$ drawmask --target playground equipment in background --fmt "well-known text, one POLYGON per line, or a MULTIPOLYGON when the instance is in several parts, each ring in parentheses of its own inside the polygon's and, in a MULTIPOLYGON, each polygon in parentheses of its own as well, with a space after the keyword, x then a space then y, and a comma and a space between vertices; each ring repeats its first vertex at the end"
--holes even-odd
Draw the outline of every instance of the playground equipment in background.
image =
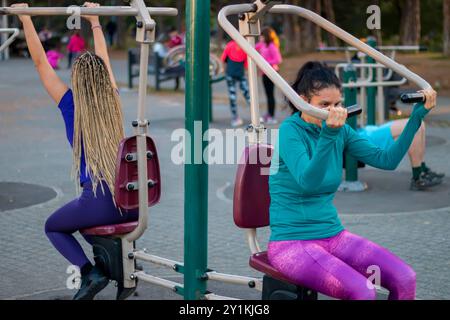
MULTIPOLYGON (((367 63, 338 63, 335 68, 336 75, 341 78, 342 86, 344 89, 344 101, 346 106, 357 104, 362 106, 362 115, 359 119, 359 126, 364 126, 367 124, 372 124, 375 117, 374 107, 378 113, 376 113, 377 123, 383 123, 386 119, 384 104, 385 100, 384 95, 384 87, 397 86, 401 86, 407 82, 406 78, 396 81, 388 81, 391 77, 393 72, 390 68, 385 76, 383 69, 387 68, 383 64, 367 63), (366 88, 377 88, 376 95, 371 95, 366 99, 376 98, 376 103, 371 102, 365 105, 366 97, 365 92, 366 88), (362 77, 357 77, 359 73, 362 77), (369 110, 368 106, 372 107, 369 110)), ((339 187, 338 191, 355 192, 361 192, 368 188, 367 184, 358 180, 358 167, 363 166, 350 156, 345 154, 344 162, 345 174, 345 179, 339 187)), ((347 122, 352 128, 356 130, 358 125, 356 119, 349 118, 347 122)))
MULTIPOLYGON (((213 53, 210 53, 210 57, 209 72, 210 76, 209 83, 209 121, 212 122, 213 120, 213 85, 220 82, 225 80, 224 67, 223 63, 218 56, 213 53)), ((186 45, 180 45, 170 49, 167 56, 164 60, 165 64, 169 66, 175 66, 181 63, 184 63, 186 58, 186 45)))
POLYGON ((0 34, 11 34, 0 46, 0 53, 6 49, 15 39, 19 34, 19 29, 15 28, 0 28, 0 34))
MULTIPOLYGON (((168 68, 163 65, 163 60, 157 53, 152 53, 149 57, 149 64, 148 68, 147 73, 155 76, 155 90, 159 91, 161 87, 161 83, 171 80, 175 80, 175 85, 174 90, 178 90, 179 86, 180 78, 184 77, 185 73, 184 68, 168 68)), ((133 88, 133 80, 135 77, 139 77, 140 72, 139 65, 139 48, 132 48, 128 50, 128 58, 127 62, 128 70, 128 88, 131 89, 133 88)))
MULTIPOLYGON (((372 76, 372 82, 380 82, 383 76, 383 84, 379 86, 369 85, 362 86, 359 91, 358 102, 363 107, 363 114, 360 121, 362 125, 367 119, 367 124, 372 125, 383 122, 389 118, 388 112, 389 106, 386 105, 385 96, 383 88, 384 86, 396 87, 403 84, 404 80, 398 80, 400 85, 384 82, 389 80, 393 77, 394 73, 392 69, 384 67, 387 70, 382 70, 358 67, 362 73, 361 77, 367 76, 367 72, 371 72, 372 76)), ((346 57, 346 61, 326 61, 326 64, 331 67, 335 67, 338 65, 344 66, 351 63, 364 64, 368 63, 373 64, 375 63, 374 59, 366 55, 355 47, 348 46, 346 47, 321 47, 316 50, 320 52, 345 52, 346 57)), ((367 37, 367 44, 377 50, 386 54, 394 61, 398 52, 414 52, 425 51, 428 49, 423 46, 394 46, 378 46, 375 37, 367 37)))
MULTIPOLYGON (((150 59, 150 64, 148 70, 148 74, 155 75, 155 87, 156 91, 160 91, 161 83, 170 80, 175 80, 175 90, 179 89, 179 79, 184 77, 185 73, 185 69, 178 66, 184 66, 186 57, 185 51, 186 49, 185 45, 180 45, 174 47, 169 50, 166 57, 164 58, 159 57, 156 53, 151 54, 150 59)), ((139 73, 138 63, 139 59, 139 52, 134 48, 128 50, 128 88, 133 89, 133 78, 138 77, 139 73)), ((211 84, 224 80, 224 77, 222 78, 224 71, 222 63, 219 58, 215 54, 211 53, 210 56, 210 67, 211 84)))
MULTIPOLYGON (((323 48, 319 48, 318 51, 346 51, 347 63, 337 62, 334 67, 336 75, 342 80, 344 91, 344 100, 350 104, 356 103, 362 107, 362 115, 359 119, 359 124, 353 119, 348 119, 348 124, 355 129, 359 126, 382 124, 389 119, 389 107, 386 100, 385 93, 385 88, 397 88, 406 83, 408 79, 404 78, 397 80, 389 80, 393 77, 394 71, 381 64, 377 64, 370 56, 368 57, 359 51, 354 47, 327 47, 323 48), (360 62, 355 62, 353 57, 349 54, 354 52, 360 62)), ((358 180, 358 168, 364 166, 345 154, 345 179, 341 184, 338 190, 348 192, 360 192, 368 189, 367 183, 358 180)), ((373 37, 369 37, 367 44, 379 51, 388 51, 391 59, 395 59, 397 51, 425 51, 426 47, 416 46, 377 46, 376 40, 373 37)))
MULTIPOLYGON (((131 0, 129 7, 80 8, 81 15, 113 15, 136 16, 136 39, 141 45, 139 82, 138 117, 132 123, 136 135, 122 140, 117 157, 116 190, 116 203, 123 208, 139 208, 139 220, 135 222, 95 227, 80 232, 94 236, 93 250, 96 260, 110 277, 118 282, 117 299, 125 299, 135 290, 138 280, 169 288, 188 299, 234 299, 210 293, 206 289, 207 280, 211 280, 243 285, 262 291, 264 299, 316 299, 316 293, 291 283, 269 264, 256 239, 256 228, 266 226, 268 222, 268 192, 267 175, 262 175, 260 169, 268 169, 272 147, 263 143, 264 127, 260 124, 256 66, 262 70, 300 111, 325 120, 329 112, 306 103, 254 48, 255 40, 260 34, 260 20, 266 13, 295 14, 313 22, 425 89, 431 87, 426 81, 313 12, 297 6, 287 5, 276 5, 272 2, 258 0, 251 4, 231 5, 221 9, 218 16, 219 23, 248 55, 249 82, 251 101, 251 124, 248 129, 250 145, 245 148, 243 155, 244 162, 238 165, 233 205, 236 224, 246 230, 251 252, 250 265, 266 275, 264 279, 219 273, 208 268, 207 263, 208 168, 204 158, 201 163, 185 162, 185 176, 184 263, 152 255, 135 248, 135 240, 142 236, 148 226, 148 207, 159 202, 161 183, 156 146, 146 132, 149 122, 145 117, 149 47, 154 38, 155 24, 150 15, 177 16, 177 10, 169 8, 146 8, 143 0, 131 0), (184 275, 184 284, 153 276, 135 267, 138 260, 145 261, 169 268, 184 275), (227 17, 235 14, 239 15, 239 31, 232 26, 227 17), (255 164, 248 160, 265 153, 269 156, 255 164)), ((209 123, 208 91, 210 87, 209 50, 210 0, 188 0, 186 10, 187 37, 186 58, 186 129, 194 140, 203 137, 209 123), (195 121, 202 121, 201 133, 194 129, 195 121)), ((0 8, 0 14, 61 15, 68 15, 67 8, 0 8)), ((196 145, 186 142, 186 153, 195 154, 196 145)), ((352 107, 349 117, 360 112, 360 107, 352 107)))

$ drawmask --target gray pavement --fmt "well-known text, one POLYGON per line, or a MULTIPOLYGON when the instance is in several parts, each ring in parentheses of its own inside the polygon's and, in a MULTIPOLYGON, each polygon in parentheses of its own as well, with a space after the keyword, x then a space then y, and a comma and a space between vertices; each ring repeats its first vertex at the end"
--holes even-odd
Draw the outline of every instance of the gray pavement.
MULTIPOLYGON (((65 138, 63 122, 59 111, 42 88, 30 60, 12 60, 0 63, 0 182, 24 182, 52 188, 57 196, 51 200, 34 206, 0 212, 0 299, 70 299, 74 292, 66 288, 68 262, 51 246, 44 233, 45 219, 57 209, 75 197, 74 183, 70 179, 71 149, 65 138)), ((407 262, 416 270, 418 276, 417 293, 419 299, 450 299, 450 249, 448 233, 450 229, 450 206, 444 197, 450 198, 448 182, 440 188, 439 202, 425 196, 402 190, 397 196, 402 200, 392 204, 388 198, 364 195, 366 200, 362 201, 359 195, 345 195, 346 199, 338 205, 343 223, 347 228, 388 248, 407 262), (368 211, 376 201, 382 210, 368 211), (397 210, 402 202, 412 210, 397 210)), ((149 210, 149 229, 138 242, 138 247, 145 247, 151 253, 179 261, 183 261, 183 166, 173 164, 170 160, 172 147, 177 143, 169 140, 173 129, 184 127, 184 92, 164 91, 157 94, 152 93, 148 101, 147 115, 151 120, 150 133, 158 146, 163 183, 161 203, 149 210)), ((234 179, 236 165, 211 165, 209 169, 209 238, 208 249, 209 267, 221 272, 254 276, 261 275, 248 267, 249 252, 243 232, 234 226, 232 215, 232 204, 227 193, 234 179)), ((433 168, 450 176, 450 126, 445 126, 450 116, 450 98, 440 98, 440 106, 445 112, 432 112, 428 126, 428 134, 435 143, 427 149, 427 163, 433 168)), ((398 189, 408 187, 409 164, 406 158, 392 175, 379 171, 381 179, 376 180, 377 174, 373 168, 364 169, 363 177, 372 177, 374 188, 383 189, 378 183, 388 184, 395 180, 395 187, 387 193, 391 196, 398 189)), ((214 113, 216 121, 210 126, 223 130, 229 126, 229 116, 224 83, 215 85, 215 102, 214 113)), ((258 298, 258 294, 249 288, 211 283, 208 288, 216 293, 248 299, 258 298)), ((132 134, 130 123, 136 115, 137 92, 121 90, 127 134, 132 134)), ((141 284, 134 299, 178 299, 175 293, 149 285, 141 284)), ((145 265, 145 271, 176 281, 182 281, 180 275, 166 269, 145 265)), ((126 84, 126 65, 124 61, 112 61, 119 83, 126 84)), ((99 295, 99 299, 114 299, 114 289, 112 285, 99 295)), ((269 230, 265 229, 260 232, 261 245, 266 246, 269 230)), ((249 116, 248 108, 241 108, 240 112, 248 122, 249 116)), ((68 82, 70 73, 62 69, 60 76, 68 82)), ((280 121, 289 113, 284 109, 277 114, 280 121)), ((262 105, 265 100, 261 92, 262 105)))

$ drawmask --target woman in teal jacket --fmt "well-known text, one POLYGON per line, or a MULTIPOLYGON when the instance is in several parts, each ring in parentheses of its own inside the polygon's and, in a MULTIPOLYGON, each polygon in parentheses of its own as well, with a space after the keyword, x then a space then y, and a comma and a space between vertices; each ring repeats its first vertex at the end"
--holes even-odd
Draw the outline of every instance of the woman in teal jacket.
POLYGON ((293 87, 304 100, 313 105, 329 111, 328 119, 324 121, 297 111, 293 106, 294 114, 285 120, 280 127, 279 136, 271 166, 269 182, 271 200, 270 209, 271 236, 268 248, 268 256, 271 264, 293 282, 333 297, 341 299, 375 299, 376 293, 374 285, 366 278, 377 271, 382 286, 390 290, 389 299, 415 299, 416 277, 414 270, 391 252, 372 242, 345 230, 340 221, 333 200, 342 177, 343 157, 344 152, 371 166, 387 170, 394 170, 405 155, 424 117, 435 106, 436 94, 432 89, 424 91, 426 102, 415 105, 409 121, 400 137, 386 150, 379 148, 345 124, 347 112, 342 106, 341 84, 333 72, 318 62, 307 62, 299 72, 293 87))

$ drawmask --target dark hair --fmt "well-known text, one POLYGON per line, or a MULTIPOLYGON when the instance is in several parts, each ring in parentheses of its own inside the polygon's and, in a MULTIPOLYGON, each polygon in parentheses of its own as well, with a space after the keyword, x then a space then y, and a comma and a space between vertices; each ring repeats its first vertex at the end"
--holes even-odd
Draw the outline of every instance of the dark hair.
POLYGON ((271 37, 271 35, 272 29, 269 27, 264 27, 261 33, 267 46, 273 41, 271 37))
MULTIPOLYGON (((299 95, 305 96, 308 100, 312 98, 312 96, 316 94, 320 91, 324 89, 333 87, 341 91, 341 82, 332 70, 322 63, 317 61, 309 61, 303 65, 301 69, 298 71, 297 78, 291 86, 299 95)), ((289 101, 289 105, 294 113, 299 110, 289 101)))

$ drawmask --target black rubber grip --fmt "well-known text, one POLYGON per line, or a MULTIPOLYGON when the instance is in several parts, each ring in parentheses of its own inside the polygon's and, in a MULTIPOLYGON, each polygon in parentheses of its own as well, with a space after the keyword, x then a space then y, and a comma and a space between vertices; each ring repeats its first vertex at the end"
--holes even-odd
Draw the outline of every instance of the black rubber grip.
POLYGON ((356 116, 362 113, 362 108, 358 105, 357 104, 347 107, 347 118, 349 118, 355 116, 356 116))
POLYGON ((421 93, 407 93, 401 95, 400 100, 404 103, 414 103, 425 102, 425 96, 421 93))

